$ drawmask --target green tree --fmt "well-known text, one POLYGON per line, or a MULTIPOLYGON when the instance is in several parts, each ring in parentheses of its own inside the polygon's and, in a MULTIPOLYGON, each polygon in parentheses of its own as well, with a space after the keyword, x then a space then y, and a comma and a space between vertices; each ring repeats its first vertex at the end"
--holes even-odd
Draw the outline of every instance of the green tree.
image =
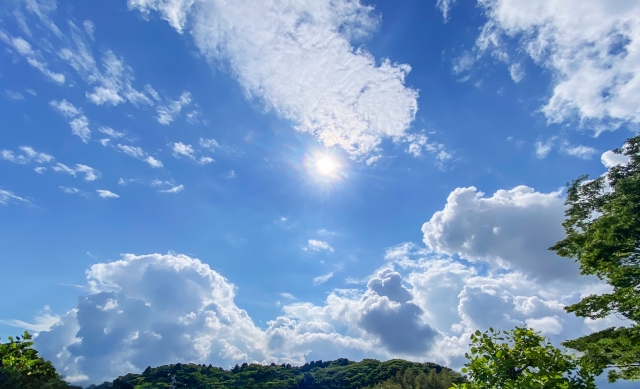
POLYGON ((469 383, 455 384, 451 388, 462 389, 513 389, 517 388, 564 389, 595 388, 593 376, 579 368, 577 357, 566 354, 552 345, 542 335, 524 327, 517 327, 513 330, 502 332, 491 329, 484 333, 477 331, 471 335, 471 355, 465 354, 469 361, 461 371, 468 374, 469 383))
POLYGON ((578 316, 596 319, 614 314, 629 321, 630 327, 612 327, 596 333, 562 343, 566 346, 584 353, 580 363, 599 376, 605 369, 609 369, 608 378, 611 383, 619 379, 636 380, 640 379, 640 286, 640 135, 627 140, 622 148, 613 151, 629 158, 629 163, 611 167, 606 175, 590 181, 587 176, 580 177, 568 185, 566 219, 563 224, 567 237, 549 249, 561 256, 575 259, 579 263, 582 275, 595 275, 612 286, 612 293, 587 296, 577 303, 564 308, 578 316))
POLYGON ((33 344, 31 335, 25 331, 22 337, 8 337, 9 343, 0 343, 0 386, 4 389, 51 389, 74 388, 63 381, 51 363, 38 356, 38 352, 32 348, 33 344))

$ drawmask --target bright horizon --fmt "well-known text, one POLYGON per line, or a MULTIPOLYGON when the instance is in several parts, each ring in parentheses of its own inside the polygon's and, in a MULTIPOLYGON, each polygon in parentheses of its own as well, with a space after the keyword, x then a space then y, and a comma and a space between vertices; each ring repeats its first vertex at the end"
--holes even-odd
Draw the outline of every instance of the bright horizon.
MULTIPOLYGON (((611 151, 636 134, 640 117, 640 2, 591 0, 377 1, 341 0, 278 1, 166 0, 10 0, 0 6, 0 244, 3 255, 0 274, 0 338, 27 330, 37 333, 35 347, 73 384, 95 383, 162 364, 192 362, 228 367, 245 362, 302 364, 312 360, 376 358, 434 362, 457 370, 463 365, 472 331, 528 324, 556 343, 622 323, 615 317, 590 322, 566 313, 562 307, 607 287, 596 279, 579 275, 578 265, 547 250, 563 236, 565 184, 585 173, 597 178, 622 160, 611 151)), ((600 388, 631 388, 631 383, 606 384, 602 378, 600 388)))

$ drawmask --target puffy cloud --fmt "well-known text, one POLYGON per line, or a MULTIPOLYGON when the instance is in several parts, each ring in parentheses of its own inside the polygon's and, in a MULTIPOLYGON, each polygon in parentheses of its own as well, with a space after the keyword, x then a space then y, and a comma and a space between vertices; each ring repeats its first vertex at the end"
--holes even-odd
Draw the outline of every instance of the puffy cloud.
POLYGON ((55 171, 68 174, 76 177, 76 173, 83 173, 85 181, 93 181, 100 177, 101 174, 98 170, 86 165, 80 164, 76 164, 75 168, 72 168, 64 164, 60 163, 55 163, 57 164, 51 168, 55 171))
POLYGON ((621 154, 617 154, 610 150, 605 152, 601 156, 601 161, 604 166, 608 168, 626 163, 629 161, 629 157, 621 154))
POLYGON ((325 251, 334 252, 334 248, 327 243, 328 242, 313 239, 309 239, 311 240, 308 240, 308 246, 303 250, 308 251, 312 251, 316 252, 325 251))
POLYGON ((76 308, 67 313, 48 331, 42 331, 36 339, 36 346, 44 357, 51 360, 67 376, 85 377, 93 382, 108 379, 132 371, 141 371, 145 366, 190 361, 226 366, 247 360, 262 362, 267 360, 265 334, 255 326, 245 311, 234 304, 235 286, 197 259, 181 255, 164 255, 154 254, 141 256, 125 255, 118 261, 93 265, 87 273, 87 280, 91 293, 80 300, 76 308))
POLYGON ((214 162, 214 159, 210 157, 207 157, 203 156, 199 158, 198 163, 202 165, 208 164, 214 162))
POLYGON ((432 250, 450 255, 457 254, 464 258, 474 261, 488 261, 497 266, 518 269, 531 276, 540 278, 545 280, 579 276, 578 267, 572 260, 559 258, 547 248, 564 238, 564 232, 561 224, 564 218, 564 202, 561 192, 541 193, 525 186, 519 186, 510 190, 499 190, 491 197, 487 198, 474 187, 456 189, 449 195, 444 209, 435 213, 430 220, 423 225, 424 241, 432 250))
POLYGON ((576 117, 585 122, 593 122, 596 132, 617 127, 625 123, 640 123, 640 112, 636 109, 640 101, 640 3, 629 1, 604 2, 597 0, 571 0, 559 2, 552 0, 531 1, 523 0, 478 0, 479 4, 485 9, 488 20, 482 29, 475 48, 480 52, 491 51, 493 56, 505 62, 512 62, 507 51, 506 38, 517 40, 520 50, 528 55, 538 64, 550 70, 554 76, 552 95, 542 110, 550 122, 562 122, 576 117))
MULTIPOLYGON (((247 97, 261 99, 267 108, 295 123, 298 130, 312 133, 327 146, 338 145, 354 156, 364 156, 375 150, 384 138, 401 139, 413 121, 417 110, 417 91, 404 86, 405 76, 411 70, 408 65, 392 63, 389 59, 378 61, 362 48, 354 48, 351 41, 364 39, 375 30, 379 19, 372 12, 372 7, 349 0, 305 2, 290 0, 282 2, 267 1, 263 2, 208 0, 196 2, 192 0, 128 0, 129 7, 145 13, 155 10, 179 32, 188 28, 202 54, 214 63, 226 64, 245 90, 247 97)), ((164 125, 172 116, 159 113, 159 119, 164 125)))
POLYGON ((110 198, 119 198, 120 196, 108 190, 96 190, 96 191, 100 197, 105 199, 110 198))
POLYGON ((150 166, 154 168, 158 168, 163 167, 163 165, 161 161, 157 159, 152 156, 147 156, 145 159, 145 160, 150 166))
POLYGON ((58 101, 54 100, 49 103, 54 108, 60 113, 64 116, 68 118, 72 118, 78 116, 82 114, 82 110, 76 107, 65 99, 61 100, 63 101, 58 101))
POLYGON ((83 115, 72 119, 69 123, 73 134, 78 136, 84 143, 88 143, 91 138, 91 132, 88 126, 89 124, 88 119, 83 115))
POLYGON ((566 142, 565 142, 560 149, 561 152, 567 155, 577 157, 581 159, 591 159, 593 155, 597 152, 594 148, 586 146, 580 145, 572 145, 566 142))
POLYGON ((31 162, 44 163, 48 163, 56 159, 48 154, 36 151, 33 147, 29 146, 21 146, 19 149, 22 151, 23 155, 15 155, 13 151, 4 149, 0 151, 0 157, 8 161, 13 162, 19 164, 27 164, 31 162))
POLYGON ((194 159, 194 150, 192 146, 181 142, 175 142, 172 146, 173 154, 176 158, 180 155, 185 156, 189 158, 194 159))

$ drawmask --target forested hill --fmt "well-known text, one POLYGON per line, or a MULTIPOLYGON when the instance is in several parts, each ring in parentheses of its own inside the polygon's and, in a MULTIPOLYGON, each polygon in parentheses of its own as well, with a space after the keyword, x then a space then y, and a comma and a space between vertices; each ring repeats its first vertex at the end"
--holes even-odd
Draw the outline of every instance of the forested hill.
POLYGON ((382 362, 371 359, 355 362, 343 358, 332 361, 313 361, 302 366, 245 364, 226 370, 217 367, 194 364, 173 364, 153 368, 149 367, 141 374, 128 374, 118 378, 111 383, 106 382, 89 388, 98 389, 110 388, 117 389, 169 388, 174 384, 174 388, 205 389, 241 388, 300 389, 360 389, 374 386, 397 389, 411 388, 448 389, 452 381, 460 384, 463 380, 461 375, 449 369, 433 363, 417 363, 400 360, 393 360, 382 362))

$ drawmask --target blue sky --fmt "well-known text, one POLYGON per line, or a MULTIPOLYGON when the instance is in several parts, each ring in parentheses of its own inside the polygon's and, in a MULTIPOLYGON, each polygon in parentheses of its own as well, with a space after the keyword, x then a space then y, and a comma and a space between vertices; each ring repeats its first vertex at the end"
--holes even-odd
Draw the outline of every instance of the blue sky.
POLYGON ((596 280, 580 276, 576 265, 546 250, 563 236, 563 185, 582 174, 599 175, 618 161, 610 151, 636 132, 640 116, 640 4, 636 1, 456 0, 375 2, 313 0, 307 1, 135 0, 101 1, 11 0, 0 6, 0 223, 2 267, 0 334, 3 338, 25 328, 38 333, 37 346, 73 383, 95 382, 152 365, 184 361, 231 366, 245 361, 298 363, 336 357, 429 360, 457 368, 463 364, 469 333, 481 329, 528 324, 558 342, 619 323, 615 317, 591 323, 566 314, 561 308, 590 293, 607 290, 596 280))

